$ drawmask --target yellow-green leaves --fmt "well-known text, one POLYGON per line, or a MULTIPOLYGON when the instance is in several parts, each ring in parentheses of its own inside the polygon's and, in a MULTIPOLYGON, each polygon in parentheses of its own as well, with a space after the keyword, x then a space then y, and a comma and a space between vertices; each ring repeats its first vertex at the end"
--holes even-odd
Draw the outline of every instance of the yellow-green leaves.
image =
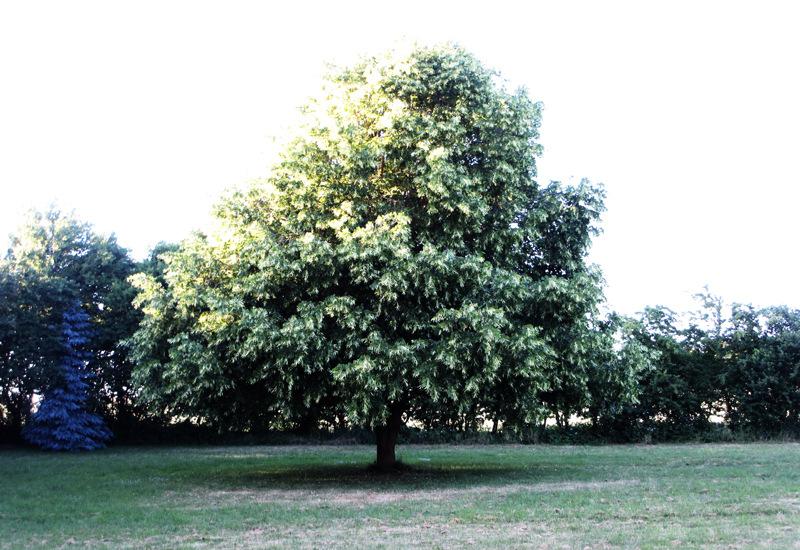
POLYGON ((158 350, 141 342, 142 358, 161 354, 149 364, 169 372, 170 396, 199 414, 236 423, 228 411, 250 407, 242 402, 246 395, 279 422, 323 424, 334 416, 375 428, 405 413, 424 419, 431 412, 486 410, 510 425, 529 419, 542 408, 541 393, 550 388, 560 360, 594 353, 584 337, 562 347, 558 334, 591 330, 586 321, 600 299, 599 280, 584 264, 584 256, 602 201, 602 193, 585 183, 580 188, 540 187, 534 180, 541 106, 530 101, 523 91, 512 94, 494 84, 497 76, 457 45, 444 45, 364 59, 351 68, 331 68, 323 94, 304 109, 304 118, 269 177, 229 196, 216 212, 221 228, 216 238, 188 242, 169 268, 166 290, 143 284, 141 302, 148 316, 142 334, 171 336, 158 350), (215 379, 225 380, 224 392, 215 391, 215 379), (156 308, 172 308, 169 316, 156 308))

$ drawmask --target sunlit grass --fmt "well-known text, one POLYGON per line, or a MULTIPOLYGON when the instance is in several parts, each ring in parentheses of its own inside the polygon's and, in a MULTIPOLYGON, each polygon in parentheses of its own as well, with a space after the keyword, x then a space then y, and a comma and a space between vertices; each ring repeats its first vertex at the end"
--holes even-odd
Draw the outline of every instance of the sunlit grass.
POLYGON ((111 548, 609 548, 800 548, 800 444, 579 447, 521 446, 409 446, 399 448, 399 457, 414 470, 399 475, 378 475, 367 471, 375 450, 365 446, 231 447, 132 449, 119 448, 80 454, 53 454, 30 451, 0 451, 0 548, 106 547, 111 548))

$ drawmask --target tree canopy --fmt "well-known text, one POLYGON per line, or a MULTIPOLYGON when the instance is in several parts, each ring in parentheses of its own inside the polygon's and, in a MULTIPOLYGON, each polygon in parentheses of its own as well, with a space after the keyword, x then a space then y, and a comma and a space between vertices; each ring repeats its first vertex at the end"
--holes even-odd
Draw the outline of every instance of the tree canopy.
POLYGON ((217 231, 196 235, 170 256, 164 280, 141 274, 135 278, 144 319, 132 342, 143 397, 157 407, 224 427, 257 428, 273 424, 302 426, 344 420, 373 429, 378 438, 378 466, 392 467, 397 433, 402 423, 442 411, 480 411, 510 427, 533 421, 548 408, 542 395, 565 388, 584 396, 603 386, 586 381, 613 380, 618 394, 630 393, 633 376, 643 362, 622 360, 614 348, 613 325, 600 329, 601 275, 584 261, 603 206, 604 190, 585 181, 575 186, 536 184, 536 158, 543 150, 537 141, 543 105, 530 100, 525 90, 506 91, 497 75, 456 44, 367 57, 348 68, 330 67, 321 96, 302 109, 302 123, 286 142, 282 157, 269 176, 227 196, 216 208, 217 231))

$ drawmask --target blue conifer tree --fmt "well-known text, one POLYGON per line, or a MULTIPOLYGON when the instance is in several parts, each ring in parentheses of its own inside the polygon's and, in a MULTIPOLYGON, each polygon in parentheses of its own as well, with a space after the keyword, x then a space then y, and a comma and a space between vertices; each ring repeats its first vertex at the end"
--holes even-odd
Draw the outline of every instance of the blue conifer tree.
POLYGON ((45 394, 37 411, 30 416, 22 432, 23 437, 31 443, 40 446, 43 450, 64 451, 92 450, 105 447, 104 442, 108 441, 113 435, 100 416, 87 410, 86 405, 88 385, 84 380, 90 375, 86 370, 88 355, 83 349, 84 344, 88 341, 90 332, 88 321, 89 316, 76 305, 66 310, 63 316, 62 340, 65 350, 60 362, 60 380, 45 394))

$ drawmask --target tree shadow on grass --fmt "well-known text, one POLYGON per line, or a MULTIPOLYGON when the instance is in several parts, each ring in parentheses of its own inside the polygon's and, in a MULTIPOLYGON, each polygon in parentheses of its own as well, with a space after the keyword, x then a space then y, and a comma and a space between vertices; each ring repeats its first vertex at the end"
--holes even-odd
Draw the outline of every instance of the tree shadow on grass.
POLYGON ((466 489, 473 487, 498 487, 521 484, 552 484, 595 481, 600 473, 563 467, 557 470, 544 465, 517 466, 501 465, 462 465, 455 464, 408 466, 399 471, 389 472, 377 471, 363 464, 302 465, 268 467, 244 464, 215 471, 212 475, 205 475, 201 472, 183 479, 195 486, 213 490, 310 490, 315 491, 336 490, 340 491, 359 490, 386 491, 466 489))

